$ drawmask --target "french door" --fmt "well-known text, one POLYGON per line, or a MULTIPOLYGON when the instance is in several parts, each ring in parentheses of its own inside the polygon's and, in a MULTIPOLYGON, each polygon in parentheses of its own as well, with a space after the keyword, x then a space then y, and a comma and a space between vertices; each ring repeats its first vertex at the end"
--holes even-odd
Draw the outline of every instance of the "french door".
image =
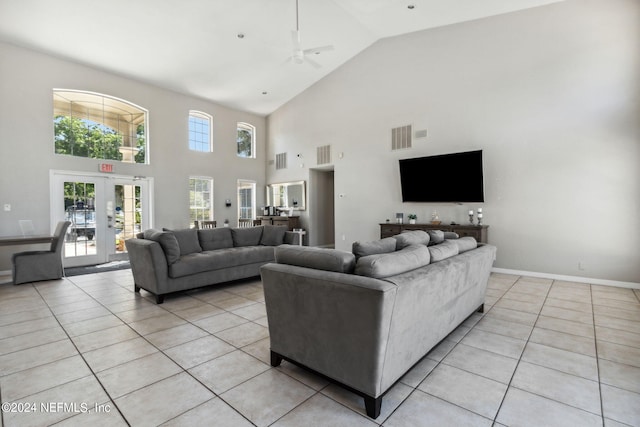
POLYGON ((51 212, 52 224, 67 219, 71 224, 65 237, 64 254, 64 265, 68 267, 99 264, 115 260, 127 259, 125 240, 134 236, 137 232, 151 227, 150 201, 149 196, 151 180, 131 177, 78 174, 67 172, 51 171, 51 212))

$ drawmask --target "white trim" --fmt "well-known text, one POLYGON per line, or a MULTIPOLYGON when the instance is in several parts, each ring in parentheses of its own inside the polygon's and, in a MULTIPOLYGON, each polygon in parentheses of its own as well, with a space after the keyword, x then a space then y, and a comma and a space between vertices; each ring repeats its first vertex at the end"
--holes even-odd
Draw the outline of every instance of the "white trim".
POLYGON ((543 278, 566 281, 585 283, 608 286, 636 289, 640 289, 640 283, 591 278, 575 276, 562 275, 547 273, 543 273, 526 271, 500 268, 492 268, 491 272, 506 274, 525 276, 543 278))

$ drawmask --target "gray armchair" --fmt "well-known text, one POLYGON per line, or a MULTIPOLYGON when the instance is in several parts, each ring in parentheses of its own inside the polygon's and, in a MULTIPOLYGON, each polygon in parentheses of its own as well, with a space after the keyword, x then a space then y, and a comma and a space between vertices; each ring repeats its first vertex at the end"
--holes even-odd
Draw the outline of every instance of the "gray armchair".
POLYGON ((58 279, 63 276, 62 253, 62 248, 65 240, 65 236, 67 229, 71 223, 68 221, 62 221, 57 224, 50 250, 46 251, 32 251, 16 253, 12 256, 13 272, 13 284, 18 284, 36 281, 58 279))

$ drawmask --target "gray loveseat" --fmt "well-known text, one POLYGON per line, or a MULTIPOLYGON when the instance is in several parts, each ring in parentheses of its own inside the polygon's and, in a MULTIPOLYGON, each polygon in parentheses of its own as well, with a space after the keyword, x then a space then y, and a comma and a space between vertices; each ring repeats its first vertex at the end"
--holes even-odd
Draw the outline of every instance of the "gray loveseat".
POLYGON ((135 284, 135 292, 144 289, 155 295, 156 303, 162 304, 165 294, 250 277, 259 276, 259 267, 274 260, 274 248, 282 243, 295 244, 299 235, 288 231, 283 227, 266 225, 246 228, 232 228, 168 230, 148 230, 125 242, 129 256, 135 284))
POLYGON ((414 231, 374 242, 354 244, 353 253, 337 250, 283 245, 276 249, 276 262, 261 267, 271 343, 271 364, 276 367, 284 359, 308 368, 333 380, 364 397, 367 415, 375 419, 379 415, 383 396, 388 389, 471 314, 483 310, 486 287, 496 252, 494 245, 478 245, 470 236, 429 246, 430 238, 424 231, 414 231))

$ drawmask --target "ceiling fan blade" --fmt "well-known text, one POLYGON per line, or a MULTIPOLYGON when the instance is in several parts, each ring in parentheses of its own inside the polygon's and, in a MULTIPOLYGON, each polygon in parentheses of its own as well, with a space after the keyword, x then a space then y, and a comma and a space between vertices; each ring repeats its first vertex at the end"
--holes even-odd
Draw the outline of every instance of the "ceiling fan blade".
POLYGON ((315 54, 326 51, 330 51, 334 50, 334 46, 332 45, 325 45, 327 46, 323 46, 307 49, 306 49, 302 52, 305 54, 315 54))

